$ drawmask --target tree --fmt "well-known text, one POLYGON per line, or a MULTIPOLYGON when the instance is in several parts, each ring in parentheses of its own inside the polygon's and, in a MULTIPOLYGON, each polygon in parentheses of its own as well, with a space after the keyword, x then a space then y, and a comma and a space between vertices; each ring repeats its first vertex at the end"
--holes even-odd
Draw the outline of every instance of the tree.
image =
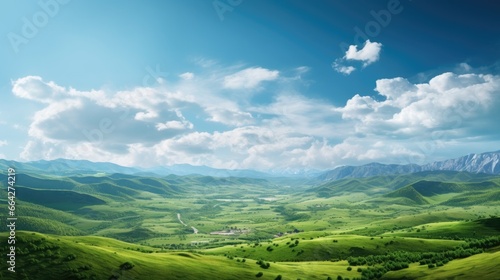
POLYGON ((282 280, 282 275, 277 275, 275 279, 276 280, 282 280))
POLYGON ((120 267, 121 270, 129 270, 133 268, 134 266, 135 265, 130 262, 126 262, 120 265, 120 267))
POLYGON ((348 266, 347 269, 347 271, 351 271, 352 269, 352 267, 348 266))
POLYGON ((259 278, 263 276, 263 272, 258 272, 256 275, 257 278, 259 278))
POLYGON ((72 254, 69 254, 66 258, 67 261, 75 260, 76 259, 76 255, 72 254))

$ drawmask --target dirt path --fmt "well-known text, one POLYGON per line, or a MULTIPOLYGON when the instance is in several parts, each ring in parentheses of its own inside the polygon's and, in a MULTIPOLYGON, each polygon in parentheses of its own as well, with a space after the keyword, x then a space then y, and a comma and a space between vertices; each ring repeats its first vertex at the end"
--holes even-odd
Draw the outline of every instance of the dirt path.
MULTIPOLYGON (((181 219, 181 214, 179 213, 177 213, 177 218, 181 224, 187 227, 188 225, 184 223, 181 219)), ((194 227, 192 225, 191 227, 193 230, 194 234, 198 234, 199 231, 194 227)))
POLYGON ((177 217, 180 223, 185 226, 189 226, 188 225, 184 223, 181 219, 181 214, 179 213, 177 213, 177 217))
POLYGON ((191 226, 192 230, 193 228, 194 234, 198 234, 198 231, 195 227, 191 226))

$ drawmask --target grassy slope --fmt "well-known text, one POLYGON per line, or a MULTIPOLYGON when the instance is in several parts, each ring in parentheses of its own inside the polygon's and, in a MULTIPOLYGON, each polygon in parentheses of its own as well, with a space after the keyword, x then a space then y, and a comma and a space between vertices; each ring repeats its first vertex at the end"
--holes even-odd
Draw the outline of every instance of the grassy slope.
POLYGON ((32 203, 37 204, 43 205, 48 207, 60 210, 75 210, 82 207, 92 205, 104 204, 106 202, 93 196, 72 191, 64 190, 41 190, 33 189, 25 187, 17 187, 17 192, 21 194, 20 198, 24 201, 32 203))
POLYGON ((345 258, 349 256, 358 256, 375 255, 402 250, 406 251, 431 252, 435 252, 453 248, 463 243, 460 241, 411 238, 396 238, 388 237, 384 238, 376 237, 372 238, 364 236, 348 235, 334 235, 317 238, 318 232, 314 233, 308 232, 309 233, 293 234, 286 237, 274 239, 271 243, 267 242, 261 242, 257 247, 256 244, 231 246, 225 246, 204 251, 206 254, 222 255, 226 255, 273 261, 298 261, 325 260, 345 258), (298 238, 299 242, 297 246, 290 247, 295 241, 290 238, 298 238), (269 252, 268 247, 274 249, 269 252))
MULTIPOLYGON (((409 185, 409 186, 404 187, 385 195, 385 197, 394 198, 402 198, 407 199, 407 201, 417 205, 422 205, 429 204, 429 202, 424 198, 422 194, 417 191, 413 186, 409 185)), ((407 203, 403 203, 403 205, 405 204, 407 203)))
POLYGON ((500 273, 500 252, 494 252, 492 253, 484 253, 472 256, 464 259, 454 260, 443 266, 430 269, 425 265, 412 264, 408 269, 404 269, 399 271, 389 272, 384 275, 383 279, 420 279, 418 280, 434 279, 499 279, 500 273))
MULTIPOLYGON (((449 182, 441 184, 441 187, 445 187, 451 189, 461 189, 463 186, 454 186, 448 183, 459 182, 467 182, 475 189, 482 189, 499 185, 499 180, 495 176, 484 174, 476 174, 465 172, 439 171, 433 171, 431 172, 421 172, 410 174, 386 176, 377 176, 364 178, 348 179, 344 179, 327 182, 319 186, 311 188, 309 191, 317 194, 323 197, 355 192, 361 192, 371 194, 371 195, 388 193, 395 190, 408 185, 414 184, 420 181, 429 181, 423 185, 433 184, 431 182, 449 182), (490 181, 492 182, 482 183, 485 181, 490 181)), ((417 186, 420 188, 423 186, 417 186)))
MULTIPOLYGON (((248 259, 244 262, 239 262, 235 259, 217 256, 207 256, 194 253, 183 252, 155 253, 145 253, 140 251, 149 251, 153 249, 145 247, 100 237, 61 237, 36 233, 18 232, 18 248, 28 249, 30 254, 18 252, 16 260, 16 274, 14 275, 7 271, 5 261, 0 264, 0 279, 22 279, 26 275, 30 279, 82 279, 107 279, 112 275, 120 276, 120 279, 222 279, 256 279, 255 275, 261 270, 265 275, 259 279, 273 279, 280 273, 284 279, 324 279, 328 276, 336 277, 338 275, 351 278, 359 276, 359 272, 346 270, 347 262, 271 263, 271 267, 267 269, 260 268, 254 260, 248 259), (120 265, 129 261, 135 265, 131 270, 120 270, 120 265), (68 255, 73 255, 74 259, 67 259, 68 255)), ((2 239, 6 238, 6 234, 1 234, 2 239)), ((3 244, 1 250, 6 250, 3 244)))
POLYGON ((479 238, 500 235, 500 218, 489 218, 485 219, 481 219, 472 221, 461 221, 443 222, 424 224, 414 227, 412 231, 404 230, 397 230, 392 233, 386 233, 386 235, 395 236, 421 237, 426 238, 441 238, 445 237, 452 238, 456 237, 463 238, 479 238))

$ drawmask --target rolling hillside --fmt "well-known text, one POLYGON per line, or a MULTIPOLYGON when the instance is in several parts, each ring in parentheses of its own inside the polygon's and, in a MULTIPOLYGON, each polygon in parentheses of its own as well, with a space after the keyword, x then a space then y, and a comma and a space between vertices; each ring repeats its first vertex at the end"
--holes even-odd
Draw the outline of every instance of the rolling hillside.
POLYGON ((331 181, 310 189, 307 191, 315 193, 322 197, 328 197, 332 196, 359 192, 371 195, 377 195, 386 194, 398 189, 412 184, 416 191, 426 196, 442 193, 482 190, 497 188, 499 185, 497 177, 493 175, 483 174, 477 174, 466 172, 444 171, 426 171, 410 174, 386 176, 377 176, 364 178, 344 179, 335 181, 331 181), (467 186, 463 186, 462 183, 467 183, 467 186))
MULTIPOLYGON (((16 274, 7 271, 5 262, 0 263, 0 279, 22 279, 26 277, 36 275, 36 280, 69 279, 146 279, 177 279, 187 280, 210 279, 232 280, 237 279, 256 279, 257 273, 262 272, 260 279, 275 279, 279 274, 284 279, 325 279, 329 276, 341 275, 352 278, 361 275, 356 271, 346 271, 347 263, 343 262, 272 263, 269 268, 263 268, 256 264, 256 260, 215 256, 203 255, 192 252, 161 252, 154 248, 127 243, 101 237, 65 237, 26 232, 18 232, 18 241, 24 245, 22 250, 18 251, 16 262, 16 274)), ((6 242, 0 246, 2 252, 6 250, 6 242)), ((6 236, 3 232, 0 236, 3 240, 6 236)))

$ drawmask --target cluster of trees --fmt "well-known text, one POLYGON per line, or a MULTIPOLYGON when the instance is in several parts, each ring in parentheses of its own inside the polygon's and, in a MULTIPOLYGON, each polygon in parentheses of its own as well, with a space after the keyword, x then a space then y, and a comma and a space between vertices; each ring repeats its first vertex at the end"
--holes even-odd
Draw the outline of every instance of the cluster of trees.
POLYGON ((432 268, 443 265, 454 259, 466 258, 467 257, 484 252, 484 249, 495 247, 500 245, 500 236, 496 236, 482 239, 469 240, 468 243, 451 250, 440 252, 427 252, 423 253, 415 252, 406 252, 400 251, 391 253, 384 255, 371 255, 364 257, 349 257, 348 260, 350 266, 357 266, 361 265, 369 267, 360 271, 362 274, 362 279, 379 279, 384 274, 389 271, 394 271, 406 268, 412 263, 418 262, 421 265, 426 265, 430 268, 432 268))
POLYGON ((498 246, 500 246, 500 236, 495 236, 486 238, 481 239, 477 239, 469 240, 466 246, 469 248, 479 248, 486 249, 498 246))
POLYGON ((280 205, 280 206, 275 207, 274 210, 282 215, 286 221, 308 220, 310 217, 311 216, 305 213, 298 213, 295 211, 286 207, 280 205))
POLYGON ((120 270, 128 270, 132 269, 135 265, 133 263, 129 262, 126 262, 124 263, 119 266, 120 268, 120 270))
MULTIPOLYGON (((44 275, 39 278, 47 279, 47 271, 53 271, 49 268, 57 266, 57 271, 67 279, 85 280, 92 279, 99 279, 96 274, 92 271, 93 268, 91 264, 83 264, 82 260, 78 261, 81 255, 76 252, 65 250, 56 240, 48 239, 38 236, 34 233, 30 234, 20 233, 17 238, 20 245, 16 247, 16 254, 20 256, 16 263, 16 271, 17 279, 31 279, 29 275, 44 275)), ((0 251, 5 251, 8 249, 4 246, 0 246, 0 251)), ((50 274, 55 280, 58 276, 50 274)), ((3 276, 0 272, 0 280, 3 276)))
POLYGON ((294 240, 296 241, 290 244, 290 242, 285 243, 288 245, 289 245, 290 248, 292 248, 296 246, 298 246, 299 242, 299 240, 297 239, 294 240))
POLYGON ((270 267, 270 263, 269 262, 265 262, 262 260, 260 260, 255 263, 258 264, 261 268, 266 269, 268 269, 270 267))

